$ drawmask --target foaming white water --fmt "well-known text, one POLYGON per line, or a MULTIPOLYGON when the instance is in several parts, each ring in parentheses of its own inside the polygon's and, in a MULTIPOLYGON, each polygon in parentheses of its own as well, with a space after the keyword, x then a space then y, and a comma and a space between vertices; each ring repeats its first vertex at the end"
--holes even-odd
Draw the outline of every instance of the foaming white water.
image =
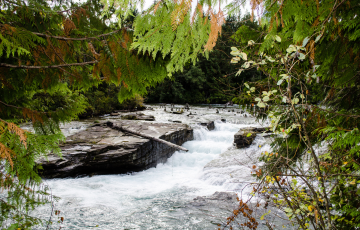
POLYGON ((194 140, 186 142, 183 146, 189 150, 189 152, 175 152, 171 158, 164 164, 160 164, 155 168, 151 168, 141 172, 131 174, 111 175, 106 175, 89 177, 72 179, 61 179, 47 180, 47 182, 52 188, 54 194, 63 198, 68 197, 72 197, 81 199, 83 205, 91 205, 95 203, 106 204, 121 208, 123 203, 122 199, 115 199, 124 196, 132 196, 136 197, 149 196, 159 193, 168 192, 177 188, 180 186, 187 187, 191 190, 201 190, 201 193, 207 194, 209 188, 211 191, 218 188, 212 188, 213 186, 205 183, 199 178, 205 164, 216 158, 221 153, 227 150, 231 145, 234 133, 240 128, 236 125, 217 123, 215 131, 210 132, 201 127, 194 130, 194 140), (229 131, 224 131, 227 129, 233 129, 229 131))
POLYGON ((221 167, 211 175, 203 167, 208 163, 216 160, 220 154, 228 150, 232 145, 234 134, 241 128, 249 125, 244 125, 215 122, 215 131, 209 131, 202 127, 197 127, 194 131, 194 140, 186 142, 183 146, 190 150, 186 152, 175 152, 171 158, 164 164, 160 164, 155 168, 131 174, 111 175, 105 175, 72 179, 59 179, 45 180, 51 188, 54 195, 62 197, 57 206, 65 216, 65 228, 85 229, 84 223, 93 223, 100 226, 100 229, 121 229, 126 226, 137 229, 146 229, 150 226, 162 228, 160 214, 164 216, 163 224, 169 229, 178 229, 174 227, 183 222, 184 218, 191 222, 191 215, 184 213, 188 210, 184 206, 196 196, 210 195, 217 191, 231 190, 227 176, 223 173, 221 167), (139 215, 146 213, 149 220, 140 220, 132 222, 129 226, 127 218, 133 218, 134 214, 139 215), (173 209, 178 206, 183 208, 178 219, 174 217, 173 209), (81 209, 84 215, 78 214, 81 209))
POLYGON ((234 148, 224 152, 217 158, 206 165, 203 172, 202 179, 206 181, 210 184, 214 184, 221 185, 224 191, 234 191, 241 195, 243 199, 246 199, 250 193, 252 189, 251 183, 256 182, 256 178, 252 175, 254 171, 253 168, 254 166, 258 167, 262 164, 258 160, 261 154, 267 151, 271 152, 270 141, 258 134, 253 143, 248 148, 236 149, 234 148))

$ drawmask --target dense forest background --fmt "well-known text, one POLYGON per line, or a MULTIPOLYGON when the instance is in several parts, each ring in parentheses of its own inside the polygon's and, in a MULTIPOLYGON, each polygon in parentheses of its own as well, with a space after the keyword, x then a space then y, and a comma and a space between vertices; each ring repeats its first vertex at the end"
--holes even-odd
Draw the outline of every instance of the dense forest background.
POLYGON ((227 17, 225 23, 222 27, 222 32, 215 46, 213 51, 208 59, 201 55, 198 56, 198 61, 194 66, 190 63, 184 67, 184 71, 175 73, 171 78, 167 78, 156 86, 148 89, 148 93, 145 97, 145 102, 150 103, 187 103, 191 104, 202 103, 209 103, 213 104, 222 103, 226 103, 230 101, 238 102, 236 96, 240 94, 243 86, 243 82, 260 80, 262 76, 261 72, 253 69, 245 72, 239 75, 235 75, 239 66, 230 63, 231 57, 231 47, 239 44, 235 35, 236 31, 242 26, 247 26, 254 29, 259 27, 258 23, 250 20, 251 16, 248 14, 241 18, 236 16, 227 17))

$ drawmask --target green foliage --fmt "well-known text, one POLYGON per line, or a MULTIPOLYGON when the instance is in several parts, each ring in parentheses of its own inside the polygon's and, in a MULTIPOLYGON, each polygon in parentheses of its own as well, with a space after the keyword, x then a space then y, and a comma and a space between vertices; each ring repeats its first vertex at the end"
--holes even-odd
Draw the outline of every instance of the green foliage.
POLYGON ((360 9, 357 1, 344 1, 334 5, 334 1, 287 1, 277 2, 264 0, 265 23, 256 30, 247 26, 242 26, 234 36, 242 44, 242 48, 232 47, 233 63, 239 63, 244 72, 252 68, 258 68, 267 76, 265 80, 244 84, 248 89, 241 98, 252 98, 252 103, 267 113, 271 121, 270 127, 275 134, 272 144, 273 153, 264 152, 261 158, 264 164, 256 173, 260 180, 259 191, 268 194, 269 202, 285 212, 288 217, 304 229, 312 228, 317 229, 355 229, 360 226, 359 197, 360 191, 357 187, 359 170, 359 104, 357 99, 360 92, 358 88, 359 76, 359 58, 360 54, 359 19, 357 15, 360 9))
POLYGON ((0 160, 5 163, 1 165, 0 188, 5 190, 1 198, 0 225, 5 228, 27 228, 40 223, 39 219, 28 216, 29 211, 51 199, 46 188, 42 187, 40 178, 37 174, 36 159, 49 153, 59 154, 58 143, 63 139, 59 127, 61 123, 76 119, 87 110, 93 113, 101 113, 120 106, 131 108, 142 105, 142 97, 148 88, 154 86, 176 71, 181 70, 189 62, 196 63, 199 53, 207 54, 213 47, 220 31, 223 18, 222 12, 215 13, 211 7, 211 3, 201 1, 191 18, 191 1, 176 3, 169 1, 160 1, 148 11, 138 14, 134 7, 139 1, 135 0, 123 1, 109 1, 89 0, 85 2, 75 2, 71 0, 52 2, 39 0, 19 1, 4 0, 0 2, 0 98, 0 160), (28 132, 17 125, 23 122, 32 122, 32 131, 28 132), (201 8, 206 5, 210 7, 205 15, 201 8), (111 92, 101 89, 104 83, 111 92))
POLYGON ((222 33, 209 58, 205 58, 200 55, 198 57, 198 62, 194 65, 189 64, 184 66, 184 72, 175 73, 172 77, 157 85, 154 89, 150 89, 146 99, 148 103, 155 102, 178 103, 225 103, 234 99, 235 103, 247 104, 251 100, 243 100, 238 93, 242 91, 242 85, 246 80, 255 81, 263 78, 260 72, 255 69, 237 75, 237 66, 230 63, 227 55, 230 51, 230 46, 237 44, 232 36, 240 26, 245 23, 255 27, 256 23, 250 23, 248 20, 250 16, 247 16, 240 21, 234 17, 228 17, 225 23, 222 27, 222 33))
POLYGON ((114 110, 132 110, 136 108, 142 108, 143 99, 140 95, 136 94, 134 98, 124 100, 120 104, 118 97, 120 88, 114 84, 109 84, 104 82, 95 87, 95 86, 84 92, 84 96, 89 104, 85 109, 86 112, 80 114, 79 117, 82 118, 90 117, 104 114, 108 114, 114 112, 114 110))

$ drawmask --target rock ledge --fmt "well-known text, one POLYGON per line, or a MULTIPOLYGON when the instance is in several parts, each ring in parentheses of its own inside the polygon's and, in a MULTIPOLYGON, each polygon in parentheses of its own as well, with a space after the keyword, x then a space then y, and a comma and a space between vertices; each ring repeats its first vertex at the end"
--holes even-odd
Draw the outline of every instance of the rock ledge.
MULTIPOLYGON (((65 143, 61 146, 62 152, 62 158, 55 155, 51 155, 47 159, 40 159, 36 162, 44 168, 40 171, 40 175, 45 178, 60 178, 102 174, 118 174, 144 170, 155 166, 159 163, 165 163, 167 160, 176 150, 167 145, 158 142, 115 130, 110 128, 105 124, 97 124, 85 130, 68 137, 65 143)), ((185 142, 193 139, 193 130, 186 125, 182 124, 168 124, 154 123, 125 120, 120 122, 114 123, 119 126, 123 126, 135 131, 153 136, 170 142, 181 146, 185 142)))

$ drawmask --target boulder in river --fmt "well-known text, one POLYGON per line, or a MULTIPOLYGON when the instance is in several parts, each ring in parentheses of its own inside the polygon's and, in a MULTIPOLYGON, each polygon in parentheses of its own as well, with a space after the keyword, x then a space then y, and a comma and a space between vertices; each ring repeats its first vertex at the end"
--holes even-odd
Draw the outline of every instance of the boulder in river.
POLYGON ((208 121, 210 122, 206 122, 198 123, 202 126, 206 126, 209 131, 216 129, 215 128, 214 121, 208 121))
POLYGON ((145 115, 142 113, 138 113, 140 114, 133 113, 135 114, 129 114, 122 116, 122 119, 127 120, 137 120, 154 121, 155 119, 155 117, 151 115, 145 115))
MULTIPOLYGON (((62 157, 54 155, 49 155, 47 159, 44 158, 37 160, 37 164, 41 164, 43 169, 39 174, 45 178, 60 178, 81 176, 85 175, 108 174, 118 174, 144 170, 155 166, 159 163, 165 163, 170 156, 175 152, 175 149, 165 144, 127 133, 112 129, 105 124, 96 124, 83 131, 79 132, 74 135, 67 137, 66 141, 61 147, 62 153, 62 157)), ((185 142, 193 139, 193 130, 186 125, 182 124, 167 124, 132 121, 124 121, 113 123, 118 126, 122 126, 135 131, 168 141, 177 145, 181 145, 185 142)))
POLYGON ((258 128, 250 127, 248 128, 243 128, 238 131, 234 136, 234 142, 237 148, 241 148, 250 146, 258 133, 265 132, 267 132, 267 128, 258 128))

